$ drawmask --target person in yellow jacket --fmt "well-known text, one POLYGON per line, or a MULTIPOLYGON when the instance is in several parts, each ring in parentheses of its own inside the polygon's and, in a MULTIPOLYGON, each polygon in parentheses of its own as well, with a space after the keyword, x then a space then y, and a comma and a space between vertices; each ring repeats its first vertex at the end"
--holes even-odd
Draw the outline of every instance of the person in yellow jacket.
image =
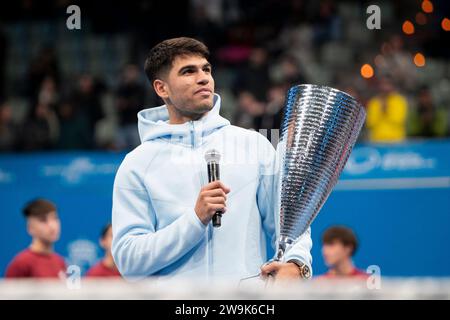
POLYGON ((408 112, 408 102, 406 98, 395 90, 395 88, 390 78, 384 77, 379 79, 380 94, 370 99, 367 105, 367 113, 366 126, 368 130, 369 140, 373 142, 398 142, 404 140, 406 137, 406 123, 408 112))

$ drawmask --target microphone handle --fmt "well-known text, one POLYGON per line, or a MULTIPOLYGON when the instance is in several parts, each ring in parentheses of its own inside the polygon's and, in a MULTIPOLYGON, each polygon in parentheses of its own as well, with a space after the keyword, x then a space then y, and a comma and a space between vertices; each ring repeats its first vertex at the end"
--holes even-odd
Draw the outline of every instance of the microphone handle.
MULTIPOLYGON (((215 162, 211 161, 213 162, 208 162, 207 167, 208 174, 208 178, 209 182, 212 182, 220 179, 220 175, 219 164, 215 162)), ((221 222, 222 212, 221 210, 217 210, 213 216, 212 219, 213 227, 219 227, 221 226, 221 222)))

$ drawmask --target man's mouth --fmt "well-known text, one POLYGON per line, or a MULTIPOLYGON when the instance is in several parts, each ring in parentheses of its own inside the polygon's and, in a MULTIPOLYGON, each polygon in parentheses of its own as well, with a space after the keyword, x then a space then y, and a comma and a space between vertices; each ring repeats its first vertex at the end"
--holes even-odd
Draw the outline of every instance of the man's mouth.
POLYGON ((211 90, 206 88, 203 88, 198 90, 194 93, 197 94, 211 94, 212 92, 211 90))

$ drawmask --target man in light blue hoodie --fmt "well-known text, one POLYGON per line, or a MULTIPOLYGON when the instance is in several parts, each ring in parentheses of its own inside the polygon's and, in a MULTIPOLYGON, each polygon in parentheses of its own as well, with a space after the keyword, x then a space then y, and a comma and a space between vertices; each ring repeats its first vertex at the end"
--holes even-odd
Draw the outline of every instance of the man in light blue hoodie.
POLYGON ((214 93, 214 84, 206 46, 197 40, 183 37, 166 40, 152 48, 145 63, 145 70, 154 90, 166 103, 162 106, 143 110, 138 113, 138 127, 142 144, 125 157, 117 173, 114 184, 112 221, 113 231, 112 253, 117 266, 123 277, 131 279, 152 276, 185 277, 199 277, 205 279, 227 278, 237 280, 260 272, 263 277, 274 275, 276 279, 294 279, 309 278, 311 274, 311 251, 312 243, 309 229, 287 253, 285 261, 267 263, 267 245, 276 246, 278 220, 276 194, 277 185, 276 153, 269 141, 259 133, 230 125, 229 121, 219 115, 221 101, 220 96, 214 93), (221 153, 220 170, 220 181, 208 183, 204 153, 213 148, 221 153), (224 212, 221 228, 213 228, 211 220, 217 210, 224 212), (265 243, 268 236, 270 243, 265 243))

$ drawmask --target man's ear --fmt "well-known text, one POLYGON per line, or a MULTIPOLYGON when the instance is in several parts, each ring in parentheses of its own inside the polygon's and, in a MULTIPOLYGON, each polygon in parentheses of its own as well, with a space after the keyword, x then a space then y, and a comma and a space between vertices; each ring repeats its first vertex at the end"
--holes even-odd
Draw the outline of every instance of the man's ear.
POLYGON ((158 79, 157 79, 153 81, 153 87, 157 95, 164 100, 165 98, 166 100, 169 96, 169 94, 167 84, 165 81, 158 79))

